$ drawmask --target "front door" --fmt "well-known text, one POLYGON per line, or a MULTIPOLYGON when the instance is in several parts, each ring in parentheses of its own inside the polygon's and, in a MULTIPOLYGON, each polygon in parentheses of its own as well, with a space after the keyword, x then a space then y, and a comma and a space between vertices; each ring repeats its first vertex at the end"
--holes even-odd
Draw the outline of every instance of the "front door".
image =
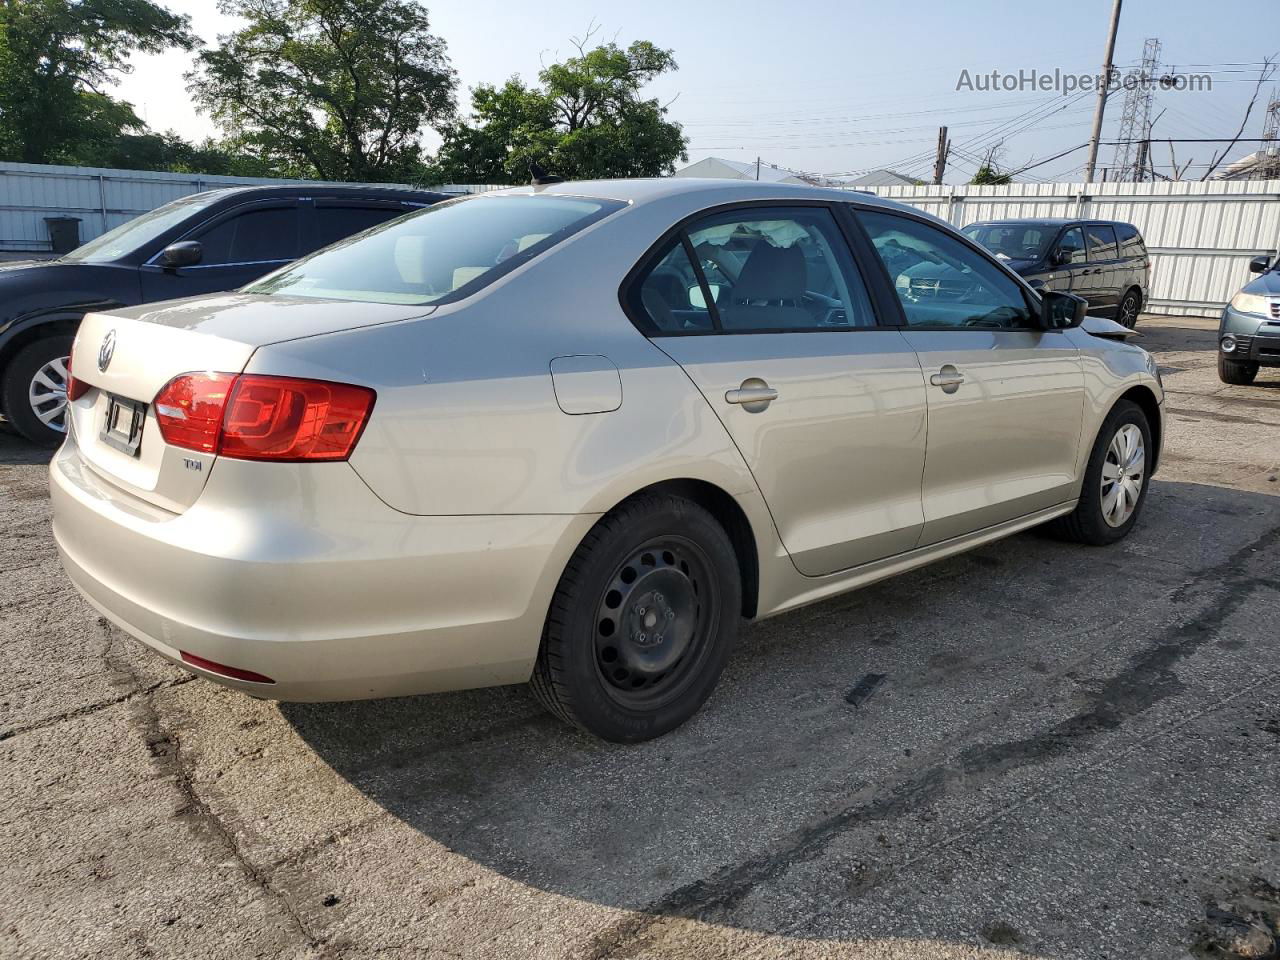
POLYGON ((916 352, 927 382, 928 430, 926 464, 922 489, 924 524, 919 544, 934 544, 1071 500, 1076 478, 1076 459, 1082 425, 1084 392, 1081 358, 1065 333, 1038 331, 1031 322, 1033 304, 1020 284, 983 251, 917 217, 863 210, 857 213, 899 296, 906 339, 916 352), (912 283, 923 264, 944 281, 932 289, 912 283))
POLYGON ((912 549, 919 538, 923 522, 919 488, 924 466, 926 417, 924 381, 915 354, 900 331, 879 327, 868 293, 831 210, 822 205, 778 206, 751 204, 696 221, 673 240, 631 289, 630 305, 655 343, 684 368, 723 423, 753 473, 793 562, 803 575, 823 575, 912 549))
POLYGON ((299 250, 300 219, 297 201, 285 199, 248 204, 234 208, 197 227, 180 239, 196 241, 201 245, 201 259, 196 265, 173 268, 163 267, 162 254, 157 254, 141 270, 143 296, 146 302, 171 299, 236 289, 295 259, 299 250))
POLYGON ((1087 299, 1092 288, 1091 277, 1091 268, 1088 262, 1086 245, 1082 226, 1072 226, 1065 230, 1058 239, 1051 255, 1052 261, 1055 265, 1051 273, 1053 280, 1045 284, 1046 288, 1053 290, 1072 293, 1087 299))

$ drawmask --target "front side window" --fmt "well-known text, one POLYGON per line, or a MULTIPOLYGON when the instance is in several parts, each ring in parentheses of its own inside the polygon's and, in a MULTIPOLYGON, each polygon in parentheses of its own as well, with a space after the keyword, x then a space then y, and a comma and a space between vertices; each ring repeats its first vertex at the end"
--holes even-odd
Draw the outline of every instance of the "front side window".
POLYGON ((876 324, 867 292, 830 210, 820 207, 752 207, 705 217, 690 224, 640 280, 632 296, 633 310, 645 317, 650 333, 804 331, 869 327, 876 324))
POLYGON ((1092 224, 1085 227, 1088 242, 1089 260, 1109 260, 1118 258, 1118 252, 1115 231, 1110 225, 1092 224))
POLYGON ((986 257, 936 227, 908 217, 863 211, 856 215, 868 233, 902 305, 908 326, 938 328, 1024 328, 1032 326, 1030 308, 1020 286, 986 257))
POLYGON ((1059 252, 1066 255, 1063 259, 1066 264, 1078 264, 1087 262, 1087 256, 1083 230, 1079 227, 1073 227, 1064 232, 1058 246, 1059 252))
POLYGON ((256 263, 291 260, 298 256, 298 208, 292 204, 288 206, 259 208, 242 212, 219 222, 192 238, 201 244, 202 253, 200 262, 201 266, 256 263))
POLYGON ((338 243, 246 287, 246 292, 371 302, 425 305, 464 297, 625 204, 620 201, 552 195, 501 195, 468 197, 440 203, 338 243))

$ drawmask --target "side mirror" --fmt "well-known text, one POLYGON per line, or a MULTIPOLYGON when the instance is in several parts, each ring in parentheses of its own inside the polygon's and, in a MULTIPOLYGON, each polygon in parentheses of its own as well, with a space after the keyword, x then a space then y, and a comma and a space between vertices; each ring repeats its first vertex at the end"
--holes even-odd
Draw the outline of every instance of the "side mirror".
POLYGON ((1252 259, 1249 264, 1249 271, 1256 274, 1266 273, 1269 268, 1270 264, 1270 259, 1265 255, 1260 255, 1252 259))
POLYGON ((1054 266, 1063 266, 1071 263, 1073 254, 1076 252, 1076 248, 1068 247, 1063 247, 1056 250, 1052 258, 1052 262, 1054 266))
POLYGON ((1087 300, 1074 294, 1057 291, 1041 291, 1040 329, 1049 331, 1069 329, 1080 326, 1085 318, 1088 306, 1087 300))
POLYGON ((202 260, 202 248, 200 243, 196 241, 182 241, 171 244, 163 250, 161 257, 162 264, 167 268, 176 268, 196 265, 202 260))

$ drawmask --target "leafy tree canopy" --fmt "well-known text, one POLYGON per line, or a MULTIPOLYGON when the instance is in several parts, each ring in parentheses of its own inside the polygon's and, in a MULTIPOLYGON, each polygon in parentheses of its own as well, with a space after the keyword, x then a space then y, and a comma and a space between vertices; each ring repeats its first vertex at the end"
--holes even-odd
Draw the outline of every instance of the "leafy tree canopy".
POLYGON ((481 83, 472 92, 472 118, 446 127, 433 172, 435 180, 463 183, 516 183, 528 181, 528 161, 535 160, 551 172, 568 179, 659 176, 671 173, 677 160, 685 160, 687 141, 679 124, 666 119, 666 108, 655 99, 643 98, 642 89, 655 78, 677 68, 672 52, 640 40, 623 49, 613 42, 587 50, 586 40, 576 43, 578 54, 540 70, 538 86, 529 86, 514 76, 500 87, 481 83))
POLYGON ((128 57, 134 52, 153 53, 174 47, 191 50, 196 42, 186 17, 177 15, 149 0, 0 0, 0 158, 22 162, 45 163, 94 163, 102 147, 124 134, 145 129, 130 105, 114 99, 105 92, 116 75, 129 71, 128 57))
POLYGON ((202 52, 187 79, 195 100, 242 146, 282 174, 352 181, 388 181, 404 179, 418 169, 421 130, 453 118, 456 80, 441 39, 430 34, 427 11, 413 0, 219 0, 219 10, 249 21, 246 27, 219 39, 219 47, 202 52))

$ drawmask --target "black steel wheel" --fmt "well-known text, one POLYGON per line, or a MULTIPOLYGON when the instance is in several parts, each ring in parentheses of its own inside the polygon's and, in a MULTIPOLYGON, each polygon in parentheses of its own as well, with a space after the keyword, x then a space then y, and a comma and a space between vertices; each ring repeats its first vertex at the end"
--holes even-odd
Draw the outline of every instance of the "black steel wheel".
POLYGON ((741 610, 741 586, 736 556, 724 530, 704 508, 681 497, 661 495, 634 498, 604 517, 589 533, 568 564, 552 602, 532 680, 534 692, 552 713, 602 738, 619 742, 634 742, 659 736, 684 722, 698 710, 714 688, 734 641, 741 610))

